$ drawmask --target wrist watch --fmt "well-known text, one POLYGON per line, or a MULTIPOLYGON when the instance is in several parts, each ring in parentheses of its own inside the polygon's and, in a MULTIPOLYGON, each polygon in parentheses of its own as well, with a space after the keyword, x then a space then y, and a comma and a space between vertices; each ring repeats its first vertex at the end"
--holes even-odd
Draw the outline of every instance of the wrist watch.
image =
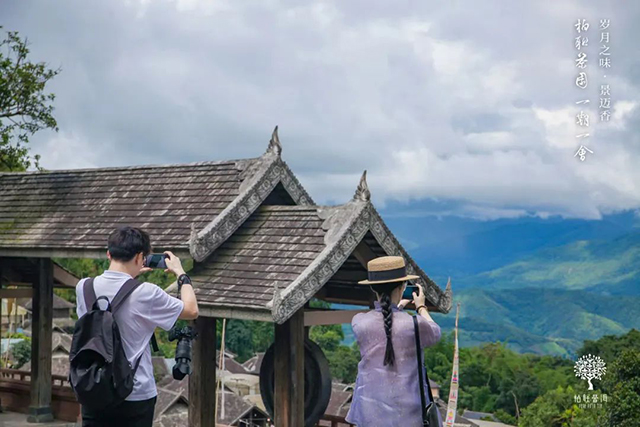
POLYGON ((428 310, 426 306, 425 305, 421 305, 416 308, 416 312, 420 313, 419 312, 419 310, 422 308, 424 308, 428 310))
POLYGON ((185 273, 180 275, 177 280, 178 287, 179 291, 183 285, 186 284, 192 285, 190 277, 185 273))

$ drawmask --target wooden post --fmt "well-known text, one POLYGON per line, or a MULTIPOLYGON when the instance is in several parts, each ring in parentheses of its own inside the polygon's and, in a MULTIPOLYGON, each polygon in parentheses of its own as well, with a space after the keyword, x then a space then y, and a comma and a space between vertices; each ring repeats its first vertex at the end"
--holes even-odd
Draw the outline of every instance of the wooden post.
POLYGON ((39 268, 39 282, 33 284, 32 317, 31 386, 31 404, 29 408, 28 422, 45 422, 53 420, 51 407, 52 385, 51 369, 52 346, 53 296, 53 264, 51 259, 43 258, 38 260, 39 268))
POLYGON ((289 319, 282 325, 275 324, 275 348, 274 361, 275 381, 274 404, 274 419, 276 427, 303 427, 305 420, 304 413, 304 310, 302 307, 289 319))
POLYGON ((217 404, 216 385, 216 318, 204 317, 198 317, 192 325, 197 333, 197 338, 193 341, 192 354, 192 373, 189 377, 189 427, 215 427, 215 408, 217 404))

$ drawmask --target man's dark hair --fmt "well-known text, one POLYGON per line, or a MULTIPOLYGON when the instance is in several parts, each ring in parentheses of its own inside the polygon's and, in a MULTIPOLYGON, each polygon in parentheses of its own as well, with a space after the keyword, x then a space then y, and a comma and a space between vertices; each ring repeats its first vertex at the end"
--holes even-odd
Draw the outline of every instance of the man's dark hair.
POLYGON ((117 229, 111 233, 108 239, 108 250, 112 259, 123 262, 130 261, 137 254, 141 252, 146 256, 151 253, 151 248, 149 235, 144 231, 138 228, 128 226, 124 226, 117 229))

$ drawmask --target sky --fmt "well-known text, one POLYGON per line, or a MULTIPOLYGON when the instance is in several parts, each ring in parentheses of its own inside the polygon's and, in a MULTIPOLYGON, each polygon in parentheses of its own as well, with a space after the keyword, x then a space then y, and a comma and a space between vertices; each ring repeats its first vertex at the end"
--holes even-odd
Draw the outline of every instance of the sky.
POLYGON ((484 220, 527 216, 596 219, 616 212, 640 209, 640 53, 639 2, 552 0, 530 2, 498 1, 310 1, 151 0, 61 1, 3 0, 0 4, 0 25, 29 38, 32 59, 62 70, 48 88, 56 94, 55 112, 60 132, 44 131, 32 137, 32 151, 42 155, 42 167, 53 169, 175 163, 257 157, 265 151, 274 126, 278 124, 284 159, 317 203, 342 203, 350 199, 365 168, 375 206, 405 206, 408 215, 450 215, 484 220), (584 91, 575 86, 577 51, 574 46, 578 18, 590 22, 587 69, 589 85, 584 91), (611 69, 600 68, 598 64, 601 19, 609 19, 611 69), (607 83, 611 90, 611 122, 598 122, 600 85, 607 83), (589 138, 575 138, 585 130, 576 125, 576 116, 581 110, 590 115, 589 138), (583 162, 574 156, 581 144, 592 150, 583 162), (591 104, 575 104, 587 98, 591 104))

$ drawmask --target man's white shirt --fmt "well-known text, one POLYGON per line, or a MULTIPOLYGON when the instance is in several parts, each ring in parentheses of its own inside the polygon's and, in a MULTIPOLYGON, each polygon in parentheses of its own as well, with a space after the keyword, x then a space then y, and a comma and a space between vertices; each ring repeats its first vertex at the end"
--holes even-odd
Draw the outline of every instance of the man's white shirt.
MULTIPOLYGON (((154 379, 150 345, 150 340, 156 327, 169 331, 175 323, 183 309, 184 303, 179 299, 171 296, 155 284, 144 282, 129 296, 114 316, 121 335, 124 349, 129 362, 134 366, 137 359, 142 355, 141 361, 135 376, 133 391, 125 400, 134 401, 151 399, 157 395, 156 385, 154 379)), ((125 273, 107 270, 103 274, 94 278, 94 288, 97 297, 105 296, 111 301, 124 283, 133 277, 125 273)), ((87 279, 81 279, 76 287, 76 301, 78 318, 82 317, 87 311, 84 296, 84 284, 87 279)))

